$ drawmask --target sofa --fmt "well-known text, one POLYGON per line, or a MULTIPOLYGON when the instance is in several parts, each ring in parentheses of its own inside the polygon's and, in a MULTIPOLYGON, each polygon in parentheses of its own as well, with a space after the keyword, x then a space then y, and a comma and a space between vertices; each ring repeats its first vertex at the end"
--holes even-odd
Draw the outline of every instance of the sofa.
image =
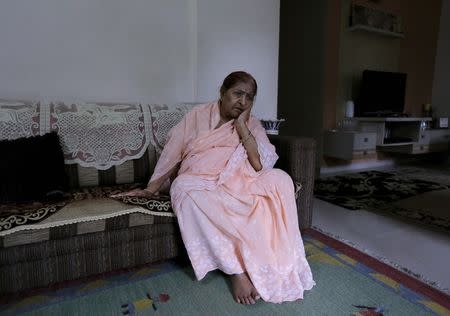
MULTIPOLYGON (((57 132, 64 155, 64 170, 67 181, 67 199, 36 207, 31 211, 16 214, 8 212, 9 204, 0 206, 0 296, 11 294, 104 273, 130 268, 179 256, 184 250, 175 216, 170 207, 170 200, 151 201, 151 205, 128 204, 107 197, 112 193, 146 184, 161 152, 168 132, 195 104, 177 104, 172 106, 137 103, 94 103, 59 101, 20 101, 0 100, 0 140, 42 135, 51 132, 57 132)), ((296 183, 302 183, 297 198, 299 222, 302 229, 310 227, 312 218, 312 200, 315 164, 315 141, 309 138, 270 135, 270 140, 276 147, 279 158, 276 166, 286 171, 296 183)))

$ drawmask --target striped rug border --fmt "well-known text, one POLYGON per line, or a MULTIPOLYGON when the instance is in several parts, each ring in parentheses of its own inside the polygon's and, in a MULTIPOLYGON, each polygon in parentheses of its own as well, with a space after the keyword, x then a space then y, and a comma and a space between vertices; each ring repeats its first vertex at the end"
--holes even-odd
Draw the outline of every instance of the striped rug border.
POLYGON ((412 277, 407 274, 392 267, 348 245, 311 228, 308 229, 302 230, 302 234, 312 237, 318 240, 353 259, 358 261, 374 270, 383 274, 408 288, 429 298, 450 310, 450 296, 442 292, 419 280, 412 277))

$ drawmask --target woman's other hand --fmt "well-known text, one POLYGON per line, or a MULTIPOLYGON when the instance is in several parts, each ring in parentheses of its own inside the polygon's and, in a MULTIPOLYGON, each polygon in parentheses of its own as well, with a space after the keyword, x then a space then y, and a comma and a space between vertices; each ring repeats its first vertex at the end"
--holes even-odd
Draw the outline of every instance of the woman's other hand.
POLYGON ((157 194, 149 190, 145 189, 137 189, 130 191, 112 195, 110 197, 114 198, 121 197, 127 197, 125 196, 132 197, 138 197, 149 198, 153 198, 157 196, 157 194))

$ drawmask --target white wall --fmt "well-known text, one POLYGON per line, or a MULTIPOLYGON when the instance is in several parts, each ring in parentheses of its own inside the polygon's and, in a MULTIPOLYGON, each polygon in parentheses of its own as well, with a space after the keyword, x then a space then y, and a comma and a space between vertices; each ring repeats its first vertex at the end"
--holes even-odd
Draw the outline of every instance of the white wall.
POLYGON ((144 99, 153 102, 171 102, 194 96, 191 87, 186 83, 192 80, 194 71, 190 54, 190 19, 188 7, 189 1, 173 0, 134 0, 130 1, 114 0, 79 0, 75 1, 43 0, 38 1, 17 0, 4 2, 0 6, 0 97, 11 97, 32 98, 45 96, 99 100, 135 101, 144 99))
POLYGON ((254 107, 253 113, 260 118, 267 117, 276 117, 277 111, 278 67, 279 10, 280 0, 220 0, 216 1, 206 0, 198 0, 198 74, 198 100, 207 100, 218 97, 220 86, 225 76, 232 71, 239 70, 245 70, 254 76, 258 84, 258 93, 254 107))
POLYGON ((450 0, 442 0, 442 6, 440 22, 440 26, 435 65, 432 99, 433 108, 435 109, 435 116, 445 116, 450 117, 450 0))
POLYGON ((140 101, 170 104, 185 101, 204 101, 217 98, 219 86, 225 75, 236 69, 244 69, 255 75, 260 87, 255 113, 259 116, 276 116, 277 84, 279 0, 129 0, 79 0, 75 1, 45 0, 36 1, 16 0, 0 2, 0 98, 20 98, 31 99, 43 97, 92 101, 140 101))

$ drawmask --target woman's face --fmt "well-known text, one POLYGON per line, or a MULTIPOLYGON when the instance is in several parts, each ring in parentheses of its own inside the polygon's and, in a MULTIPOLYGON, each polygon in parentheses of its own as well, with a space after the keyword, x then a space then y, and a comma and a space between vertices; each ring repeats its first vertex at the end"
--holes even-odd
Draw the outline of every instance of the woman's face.
POLYGON ((221 103, 220 110, 221 116, 225 119, 229 120, 238 118, 241 113, 253 106, 253 102, 254 98, 252 86, 249 84, 244 82, 240 82, 230 88, 221 94, 221 103))

